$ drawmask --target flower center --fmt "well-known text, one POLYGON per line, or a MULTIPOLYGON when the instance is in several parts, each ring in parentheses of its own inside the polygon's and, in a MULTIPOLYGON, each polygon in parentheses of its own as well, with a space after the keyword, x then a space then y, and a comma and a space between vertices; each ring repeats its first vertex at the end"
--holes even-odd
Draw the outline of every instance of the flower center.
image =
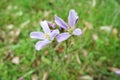
POLYGON ((74 27, 70 27, 68 30, 69 33, 72 34, 74 30, 74 27))
POLYGON ((50 40, 50 36, 47 34, 45 34, 45 37, 49 40, 50 40))

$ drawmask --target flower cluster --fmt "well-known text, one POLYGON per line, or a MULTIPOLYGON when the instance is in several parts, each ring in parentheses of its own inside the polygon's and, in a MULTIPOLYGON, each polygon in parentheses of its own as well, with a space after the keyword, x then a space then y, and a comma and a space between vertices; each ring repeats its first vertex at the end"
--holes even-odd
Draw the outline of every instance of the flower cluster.
POLYGON ((35 39, 39 39, 40 41, 37 42, 35 46, 36 50, 40 50, 45 46, 49 44, 55 39, 57 39, 57 40, 59 43, 66 40, 71 36, 73 35, 80 36, 82 33, 81 29, 75 27, 75 25, 78 19, 77 12, 76 14, 75 10, 71 9, 69 12, 68 19, 68 24, 63 20, 59 17, 55 15, 55 23, 51 23, 47 21, 44 21, 40 22, 40 24, 44 32, 32 32, 30 33, 30 37, 35 39), (50 30, 50 28, 51 27, 55 30, 50 30), (65 31, 61 33, 60 33, 62 29, 63 30, 65 31), (55 29, 57 28, 56 25, 60 28, 59 29, 55 29))

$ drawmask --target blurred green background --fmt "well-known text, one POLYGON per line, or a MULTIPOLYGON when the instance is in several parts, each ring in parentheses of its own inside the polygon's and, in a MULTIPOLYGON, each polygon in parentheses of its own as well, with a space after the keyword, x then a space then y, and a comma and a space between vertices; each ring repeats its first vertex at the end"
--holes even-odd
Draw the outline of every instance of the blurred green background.
POLYGON ((114 73, 117 69, 118 71, 120 67, 120 0, 0 0, 0 80, 120 80, 120 75, 114 73), (48 20, 54 22, 54 15, 58 15, 67 22, 67 19, 70 9, 74 9, 78 13, 79 19, 76 26, 82 29, 83 33, 80 37, 71 37, 68 41, 68 48, 66 48, 65 41, 60 45, 57 50, 54 49, 57 44, 58 43, 54 42, 46 47, 40 51, 35 50, 34 46, 37 40, 30 39, 30 32, 37 31, 42 31, 41 27, 39 22, 43 20, 48 20))

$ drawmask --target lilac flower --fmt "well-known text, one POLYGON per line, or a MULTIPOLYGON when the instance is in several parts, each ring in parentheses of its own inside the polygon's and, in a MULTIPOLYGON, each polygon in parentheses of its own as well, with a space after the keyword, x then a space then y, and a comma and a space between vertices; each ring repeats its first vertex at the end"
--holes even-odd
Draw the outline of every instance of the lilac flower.
POLYGON ((37 42, 35 46, 36 50, 40 50, 45 46, 53 41, 55 37, 59 34, 59 30, 58 29, 54 30, 51 31, 48 25, 47 21, 44 21, 40 22, 40 24, 44 32, 45 33, 41 32, 32 32, 30 33, 30 37, 35 39, 39 39, 40 41, 37 42))
POLYGON ((54 28, 56 28, 56 24, 54 23, 50 23, 52 22, 46 21, 48 22, 48 26, 54 28))
POLYGON ((116 70, 115 73, 119 75, 120 75, 120 70, 116 70))
POLYGON ((82 33, 81 29, 77 28, 75 28, 75 25, 78 19, 77 12, 76 14, 75 9, 74 11, 73 9, 69 11, 68 22, 68 24, 64 22, 65 21, 60 18, 61 17, 55 16, 55 23, 61 28, 65 29, 66 31, 67 32, 63 33, 60 34, 56 37, 58 42, 61 42, 67 39, 72 35, 77 35, 78 36, 82 34, 82 33))

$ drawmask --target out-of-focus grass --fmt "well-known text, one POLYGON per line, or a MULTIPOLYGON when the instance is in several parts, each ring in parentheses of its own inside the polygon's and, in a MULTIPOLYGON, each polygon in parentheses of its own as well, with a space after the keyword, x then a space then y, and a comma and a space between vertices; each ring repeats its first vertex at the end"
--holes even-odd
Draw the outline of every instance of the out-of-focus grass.
POLYGON ((38 79, 41 80, 46 72, 48 73, 48 76, 47 76, 49 80, 81 80, 80 78, 84 76, 89 76, 95 80, 120 80, 119 76, 113 72, 108 68, 115 67, 120 68, 120 32, 119 34, 120 28, 120 2, 117 0, 65 0, 67 1, 61 0, 43 0, 45 1, 37 0, 1 0, 0 3, 0 80, 16 80, 22 78, 25 80, 31 80, 33 76, 33 75, 37 75, 38 79), (36 40, 32 40, 29 36, 30 32, 35 31, 42 31, 40 25, 39 26, 39 21, 44 20, 49 20, 54 22, 54 15, 57 15, 64 19, 67 23, 67 19, 68 15, 70 9, 75 9, 78 14, 79 18, 77 25, 77 27, 81 28, 84 32, 81 37, 77 37, 71 38, 68 40, 69 44, 67 49, 67 53, 65 53, 65 42, 63 42, 60 46, 56 52, 54 49, 54 45, 55 47, 56 43, 51 44, 42 50, 40 51, 36 51, 34 47, 36 40), (11 60, 15 57, 19 57, 19 60, 20 58, 19 64, 14 64, 11 60), (102 25, 103 26, 108 26, 106 30, 101 30, 102 25), (94 1, 96 2, 95 7, 94 5, 94 1), (81 63, 79 61, 80 59, 81 63), (92 24, 92 29, 91 27, 92 24))

